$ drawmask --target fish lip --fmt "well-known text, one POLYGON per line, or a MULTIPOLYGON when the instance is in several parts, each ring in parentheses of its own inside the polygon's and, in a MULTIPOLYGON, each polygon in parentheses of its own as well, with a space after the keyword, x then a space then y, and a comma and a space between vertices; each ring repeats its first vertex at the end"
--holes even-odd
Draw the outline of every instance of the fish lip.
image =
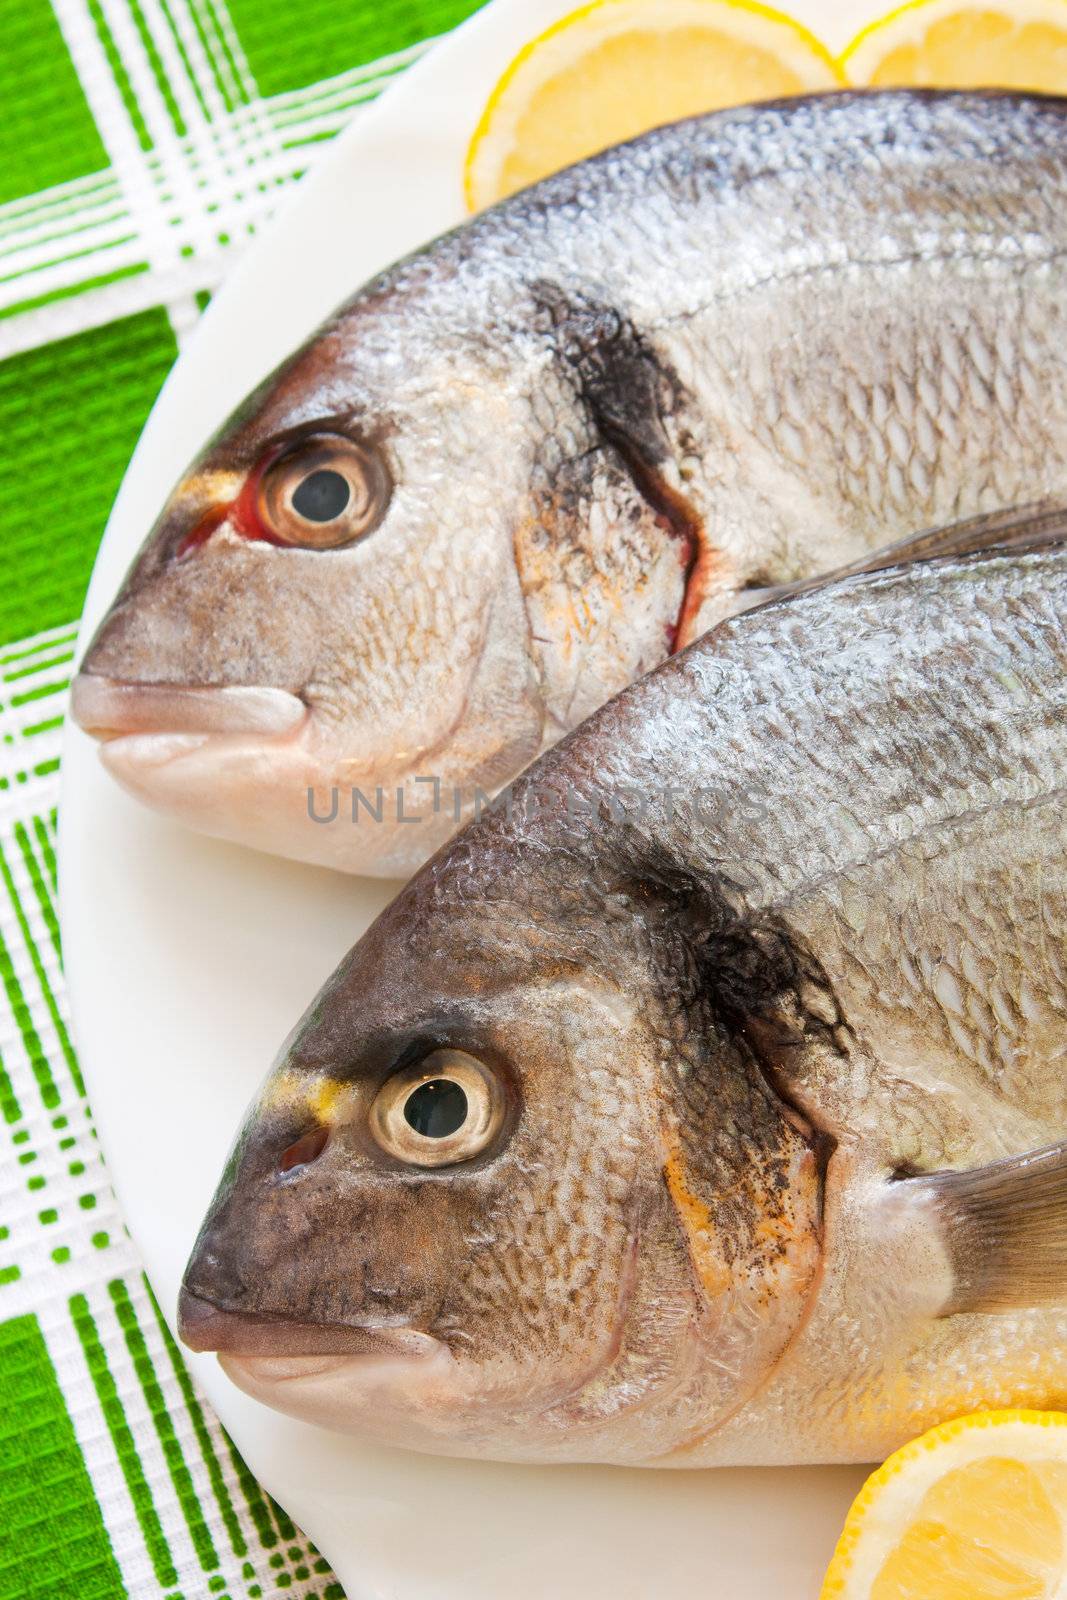
POLYGON ((178 1300, 178 1334, 187 1347, 198 1352, 210 1351, 242 1361, 271 1362, 303 1371, 318 1358, 345 1360, 361 1356, 424 1359, 445 1349, 440 1339, 403 1324, 313 1324, 290 1320, 282 1316, 238 1311, 183 1286, 178 1300))
POLYGON ((192 687, 173 683, 149 683, 118 679, 84 670, 77 674, 71 686, 70 713, 80 728, 105 745, 130 736, 167 739, 253 734, 279 738, 295 734, 310 714, 306 702, 296 694, 275 687, 251 685, 216 685, 192 687))

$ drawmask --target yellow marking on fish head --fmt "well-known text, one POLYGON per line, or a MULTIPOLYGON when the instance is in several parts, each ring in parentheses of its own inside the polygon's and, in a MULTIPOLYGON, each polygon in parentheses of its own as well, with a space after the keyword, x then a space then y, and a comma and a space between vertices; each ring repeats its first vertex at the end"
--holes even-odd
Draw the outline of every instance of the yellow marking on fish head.
POLYGON ((205 468, 188 474, 179 484, 173 498, 186 498, 209 504, 228 504, 236 498, 244 484, 245 474, 239 471, 205 468))
POLYGON ((334 1079, 325 1076, 313 1082, 307 1097, 307 1105, 321 1124, 331 1124, 337 1120, 342 1109, 346 1108, 351 1099, 351 1086, 334 1079))
POLYGON ((323 1073, 310 1075, 285 1068, 272 1078, 265 1087, 260 1102, 260 1111, 274 1110, 283 1108, 293 1113, 304 1112, 322 1126, 333 1126, 350 1115, 354 1091, 350 1084, 323 1073))

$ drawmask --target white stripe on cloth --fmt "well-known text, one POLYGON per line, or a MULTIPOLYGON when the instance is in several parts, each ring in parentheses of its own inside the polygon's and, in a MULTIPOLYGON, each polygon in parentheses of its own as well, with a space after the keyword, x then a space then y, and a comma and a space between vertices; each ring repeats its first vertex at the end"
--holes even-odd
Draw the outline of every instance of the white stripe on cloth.
MULTIPOLYGON (((212 1600, 215 1594, 245 1600, 261 1595, 309 1600, 338 1592, 326 1567, 252 1484, 160 1325, 100 1156, 71 1047, 67 995, 56 944, 54 865, 59 729, 33 730, 62 716, 76 632, 71 624, 0 649, 0 778, 7 779, 0 816, 0 1070, 4 1091, 0 1137, 0 1323, 32 1317, 44 1342, 129 1600, 212 1600)), ((66 1527, 55 1525, 56 1546, 67 1537, 66 1527)))
POLYGON ((277 204, 278 194, 314 161, 322 141, 335 134, 396 75, 425 52, 431 40, 304 88, 263 100, 259 95, 224 6, 195 0, 143 0, 140 9, 186 132, 177 129, 127 0, 100 0, 153 148, 145 151, 85 0, 55 0, 56 14, 112 164, 109 170, 0 206, 0 359, 159 305, 167 307, 179 341, 190 330, 195 294, 215 289, 277 204))

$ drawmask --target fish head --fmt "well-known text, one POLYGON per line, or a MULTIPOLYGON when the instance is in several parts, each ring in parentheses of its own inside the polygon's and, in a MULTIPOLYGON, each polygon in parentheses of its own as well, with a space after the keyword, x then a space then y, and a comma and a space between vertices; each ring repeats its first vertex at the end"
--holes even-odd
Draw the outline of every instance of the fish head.
POLYGON ((102 742, 103 764, 135 796, 197 827, 291 856, 389 875, 428 853, 447 828, 447 808, 416 778, 427 773, 448 781, 456 750, 465 783, 490 785, 531 758, 540 744, 542 715, 529 662, 511 542, 516 506, 516 416, 490 340, 459 339, 456 350, 429 336, 427 304, 412 316, 399 293, 365 296, 335 319, 249 398, 175 488, 86 654, 73 688, 72 715, 102 742), (379 789, 405 797, 377 826, 352 826, 353 796, 379 789), (432 811, 419 830, 404 825, 408 817, 432 811))
POLYGON ((660 370, 625 317, 526 274, 505 221, 487 215, 370 284, 245 402, 176 487, 89 648, 71 692, 74 720, 101 740, 105 767, 138 798, 203 830, 290 856, 387 876, 421 864, 486 794, 509 782, 537 753, 674 648, 695 550, 695 514, 683 507, 661 414, 683 408, 681 379, 660 370))
POLYGON ((557 852, 492 870, 493 852, 467 848, 476 824, 416 877, 350 954, 295 1031, 248 1120, 185 1273, 181 1318, 182 1335, 194 1348, 217 1350, 230 1377, 258 1399, 305 1418, 419 1449, 520 1460, 652 1460, 684 1446, 697 1423, 730 1413, 765 1378, 800 1319, 818 1258, 814 1157, 765 1093, 728 1060, 704 1059, 684 1006, 661 972, 643 887, 606 887, 557 852))
POLYGON ((397 959, 406 921, 392 913, 322 995, 290 1042, 248 1119, 186 1272, 181 1327, 188 1343, 219 1350, 225 1370, 248 1391, 299 1415, 425 1448, 522 1453, 527 1429, 540 1436, 537 1412, 565 1409, 615 1356, 634 1275, 647 1114, 639 1072, 621 1077, 615 1068, 641 1030, 633 1002, 590 977, 547 967, 538 981, 522 980, 520 947, 507 930, 458 919, 397 959), (491 942, 497 956, 490 978, 479 969, 491 942))

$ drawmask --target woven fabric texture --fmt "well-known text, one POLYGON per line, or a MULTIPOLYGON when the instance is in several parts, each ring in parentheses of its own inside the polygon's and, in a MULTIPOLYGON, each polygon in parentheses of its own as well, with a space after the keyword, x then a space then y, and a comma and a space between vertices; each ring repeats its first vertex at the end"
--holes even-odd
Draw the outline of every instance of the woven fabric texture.
POLYGON ((157 390, 207 299, 315 153, 430 42, 476 8, 468 0, 0 0, 0 474, 4 514, 0 632, 0 1600, 261 1600, 344 1600, 327 1564, 258 1485, 200 1395, 156 1306, 107 1181, 69 1025, 56 906, 56 820, 61 730, 79 612, 110 504, 157 390))

